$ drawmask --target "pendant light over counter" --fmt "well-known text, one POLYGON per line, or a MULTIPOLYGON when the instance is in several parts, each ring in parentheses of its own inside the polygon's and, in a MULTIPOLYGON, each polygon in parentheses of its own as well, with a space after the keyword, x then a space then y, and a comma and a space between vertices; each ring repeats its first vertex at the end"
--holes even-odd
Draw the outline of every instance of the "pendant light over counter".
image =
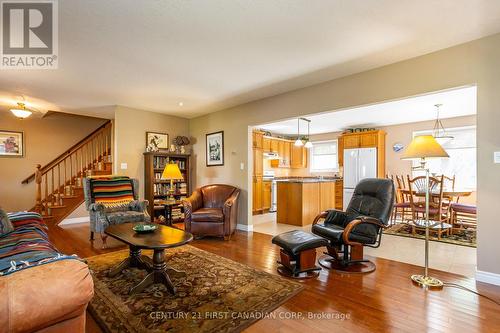
POLYGON ((297 138, 294 144, 294 145, 298 147, 303 146, 303 143, 300 136, 300 118, 298 118, 297 121, 297 138))
POLYGON ((298 118, 297 121, 297 138, 294 144, 295 146, 299 147, 303 146, 306 148, 310 148, 314 146, 310 140, 310 124, 311 120, 304 118, 298 118), (301 137, 300 132, 300 121, 307 121, 308 127, 307 137, 303 138, 301 137), (304 143, 305 140, 305 145, 304 143))
POLYGON ((443 104, 435 104, 437 115, 432 135, 439 144, 442 145, 454 139, 454 137, 448 134, 445 129, 440 119, 440 108, 443 104))

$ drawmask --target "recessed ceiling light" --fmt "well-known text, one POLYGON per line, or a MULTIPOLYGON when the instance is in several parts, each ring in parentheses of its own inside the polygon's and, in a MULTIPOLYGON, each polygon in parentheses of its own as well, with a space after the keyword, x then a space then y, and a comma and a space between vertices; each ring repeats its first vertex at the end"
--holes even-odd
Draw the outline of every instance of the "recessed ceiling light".
POLYGON ((184 104, 183 102, 179 102, 178 104, 181 108, 184 104))

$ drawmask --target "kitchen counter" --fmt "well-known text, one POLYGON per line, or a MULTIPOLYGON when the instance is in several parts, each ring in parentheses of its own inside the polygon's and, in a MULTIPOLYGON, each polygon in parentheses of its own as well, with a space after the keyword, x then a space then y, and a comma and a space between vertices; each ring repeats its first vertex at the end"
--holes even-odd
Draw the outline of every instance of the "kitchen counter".
POLYGON ((276 178, 274 179, 278 182, 283 182, 304 183, 310 183, 329 182, 333 182, 342 181, 342 178, 329 178, 323 177, 325 178, 314 177, 310 177, 312 178, 276 178))
POLYGON ((342 179, 336 178, 291 178, 289 179, 276 179, 277 183, 277 222, 280 223, 302 226, 311 224, 316 216, 322 211, 329 209, 342 209, 342 179))

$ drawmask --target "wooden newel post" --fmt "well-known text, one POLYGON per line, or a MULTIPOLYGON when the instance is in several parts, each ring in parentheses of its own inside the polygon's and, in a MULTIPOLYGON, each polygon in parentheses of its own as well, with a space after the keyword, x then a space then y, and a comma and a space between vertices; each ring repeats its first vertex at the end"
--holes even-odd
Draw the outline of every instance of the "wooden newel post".
POLYGON ((35 211, 41 214, 43 213, 42 196, 41 183, 42 185, 42 176, 41 165, 37 164, 35 173, 36 193, 36 202, 35 211))

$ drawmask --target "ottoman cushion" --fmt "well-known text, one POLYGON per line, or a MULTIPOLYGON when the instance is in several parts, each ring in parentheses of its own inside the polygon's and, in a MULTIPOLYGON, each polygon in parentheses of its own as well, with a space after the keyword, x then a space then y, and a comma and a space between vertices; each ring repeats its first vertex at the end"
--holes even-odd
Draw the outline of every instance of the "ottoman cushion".
POLYGON ((329 241, 319 236, 306 232, 302 230, 294 230, 292 231, 286 232, 273 237, 272 243, 277 245, 284 249, 287 252, 296 255, 303 251, 327 245, 329 241))

